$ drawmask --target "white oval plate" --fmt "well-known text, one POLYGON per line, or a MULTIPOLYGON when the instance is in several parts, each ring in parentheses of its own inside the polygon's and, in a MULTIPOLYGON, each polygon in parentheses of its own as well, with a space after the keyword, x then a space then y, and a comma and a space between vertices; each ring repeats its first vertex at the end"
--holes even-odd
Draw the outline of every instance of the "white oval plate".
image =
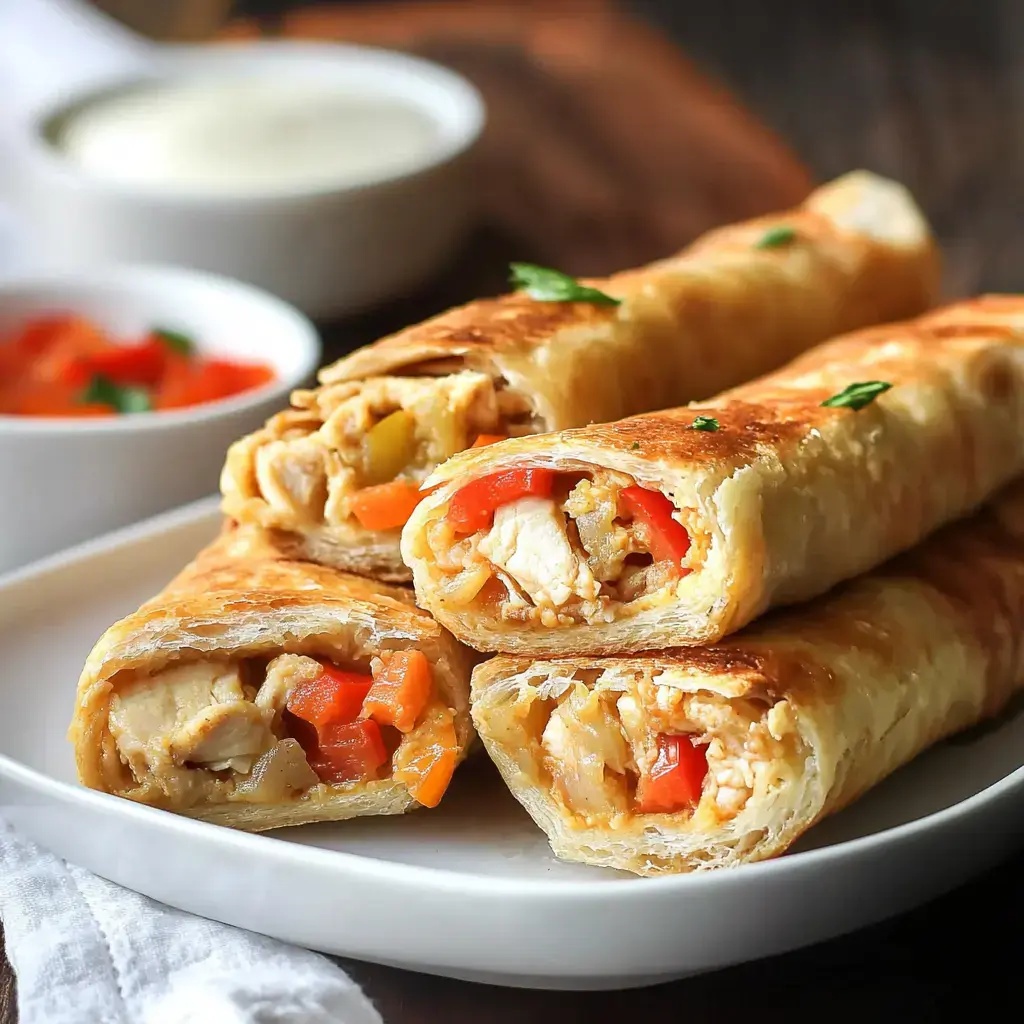
POLYGON ((41 845, 114 881, 184 910, 330 953, 475 981, 554 988, 617 988, 663 981, 815 943, 900 912, 939 894, 1002 858, 1021 840, 1020 816, 1024 809, 1024 713, 1007 716, 996 726, 935 748, 853 806, 813 831, 794 853, 771 862, 708 874, 648 879, 561 863, 551 857, 543 836, 505 790, 485 757, 464 767, 439 810, 249 835, 161 812, 78 787, 66 734, 80 665, 103 628, 157 591, 218 529, 217 507, 212 499, 166 514, 0 579, 0 812, 41 845))

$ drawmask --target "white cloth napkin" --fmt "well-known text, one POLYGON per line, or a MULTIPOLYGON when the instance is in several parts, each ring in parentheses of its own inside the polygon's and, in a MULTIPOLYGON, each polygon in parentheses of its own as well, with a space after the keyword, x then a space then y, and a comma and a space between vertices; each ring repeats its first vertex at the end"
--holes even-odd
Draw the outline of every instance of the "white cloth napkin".
POLYGON ((8 823, 0 822, 0 910, 8 955, 17 976, 19 1024, 383 1024, 380 1016, 358 987, 338 966, 318 954, 172 909, 72 866, 18 836, 8 823))

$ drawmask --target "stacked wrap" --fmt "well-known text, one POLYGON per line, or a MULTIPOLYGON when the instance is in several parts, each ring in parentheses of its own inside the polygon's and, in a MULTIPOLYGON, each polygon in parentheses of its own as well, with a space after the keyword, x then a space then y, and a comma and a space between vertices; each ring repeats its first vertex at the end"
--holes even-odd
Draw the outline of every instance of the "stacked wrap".
POLYGON ((809 826, 849 803, 933 743, 997 714, 1024 685, 1024 483, 1016 482, 977 515, 951 525, 911 552, 809 605, 774 613, 718 644, 617 657, 530 658, 498 657, 478 667, 473 680, 473 715, 478 731, 507 784, 548 836, 558 857, 647 874, 733 866, 783 853, 809 826), (667 729, 690 737, 706 752, 707 770, 695 807, 678 814, 634 811, 637 776, 654 758, 655 739, 667 729), (568 708, 567 728, 555 729, 559 708, 568 708))
POLYGON ((945 308, 919 319, 858 332, 813 349, 780 371, 703 403, 608 424, 503 442, 454 457, 427 480, 429 492, 404 529, 403 544, 420 603, 476 649, 503 652, 475 669, 471 701, 476 729, 510 789, 544 830, 559 857, 646 874, 731 866, 780 854, 820 818, 844 806, 936 741, 999 713, 1024 678, 1024 296, 989 296, 945 308))

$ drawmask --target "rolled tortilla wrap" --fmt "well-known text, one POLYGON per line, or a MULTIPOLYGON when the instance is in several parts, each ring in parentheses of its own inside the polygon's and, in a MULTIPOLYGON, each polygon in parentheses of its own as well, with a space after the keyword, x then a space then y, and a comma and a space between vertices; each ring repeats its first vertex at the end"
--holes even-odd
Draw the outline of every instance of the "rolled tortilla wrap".
POLYGON ((777 367, 810 346, 842 331, 921 313, 935 298, 939 261, 927 226, 906 190, 893 182, 859 171, 818 189, 798 209, 713 231, 675 257, 591 283, 622 304, 538 301, 521 292, 469 303, 360 350, 322 371, 318 389, 294 393, 291 407, 231 448, 221 477, 226 515, 276 532, 275 541, 297 556, 387 580, 409 580, 399 552, 399 530, 417 499, 417 485, 441 462, 485 435, 515 436, 603 422, 704 397, 777 367))
POLYGON ((80 780, 88 787, 206 820, 250 831, 372 814, 394 814, 439 800, 457 763, 464 757, 473 734, 467 709, 471 655, 413 604, 407 591, 324 567, 288 561, 250 531, 229 528, 156 597, 106 631, 93 650, 81 675, 71 732, 80 780), (417 699, 409 698, 399 730, 378 710, 371 719, 361 719, 378 687, 365 694, 372 679, 406 661, 415 662, 421 685, 417 699))
POLYGON ((613 654, 714 641, 736 630, 772 606, 809 599, 905 550, 945 522, 968 513, 1024 469, 1024 296, 971 300, 914 321, 850 334, 807 353, 782 370, 704 403, 587 428, 512 440, 457 455, 427 479, 432 490, 415 511, 403 533, 403 555, 413 571, 418 600, 458 637, 479 650, 538 655, 613 654), (873 382, 875 398, 860 408, 822 404, 860 382, 873 382))
POLYGON ((978 514, 947 527, 924 544, 873 573, 850 582, 816 602, 774 613, 718 645, 607 658, 585 656, 548 660, 499 656, 479 666, 473 676, 472 713, 480 736, 511 791, 546 833, 558 857, 647 875, 734 866, 783 853, 818 820, 848 804, 935 742, 997 714, 1024 681, 1024 486, 1018 481, 978 514))

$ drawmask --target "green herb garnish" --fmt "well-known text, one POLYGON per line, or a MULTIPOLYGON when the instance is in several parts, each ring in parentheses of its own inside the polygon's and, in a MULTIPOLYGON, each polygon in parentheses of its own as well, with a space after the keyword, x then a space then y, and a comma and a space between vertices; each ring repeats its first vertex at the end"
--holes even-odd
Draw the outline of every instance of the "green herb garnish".
POLYGON ((640 448, 640 443, 636 441, 634 441, 631 445, 631 450, 639 450, 640 448))
POLYGON ((690 429, 707 432, 715 432, 719 430, 719 423, 717 419, 713 417, 701 416, 697 416, 691 424, 690 429))
POLYGON ((195 343, 192 338, 181 332, 165 328, 155 327, 151 329, 151 334, 168 348, 177 353, 186 356, 191 356, 195 351, 195 343))
POLYGON ((618 305, 623 301, 594 288, 582 285, 574 278, 559 271, 542 267, 527 263, 516 262, 510 264, 511 282, 515 287, 524 289, 531 298, 541 301, 572 302, 578 301, 602 305, 618 305))
POLYGON ((851 384, 840 392, 821 403, 822 406, 835 408, 846 407, 856 410, 860 409, 871 403, 877 397, 892 387, 891 383, 879 381, 870 381, 851 384))
POLYGON ((89 404, 96 403, 110 406, 120 413, 134 413, 152 411, 152 405, 149 395, 144 389, 136 387, 120 386, 104 375, 98 374, 93 376, 88 386, 81 396, 81 402, 89 404))
POLYGON ((768 249, 780 247, 788 244, 796 238, 796 231, 792 227, 781 225, 767 230, 766 232, 756 244, 755 247, 759 249, 768 249))

